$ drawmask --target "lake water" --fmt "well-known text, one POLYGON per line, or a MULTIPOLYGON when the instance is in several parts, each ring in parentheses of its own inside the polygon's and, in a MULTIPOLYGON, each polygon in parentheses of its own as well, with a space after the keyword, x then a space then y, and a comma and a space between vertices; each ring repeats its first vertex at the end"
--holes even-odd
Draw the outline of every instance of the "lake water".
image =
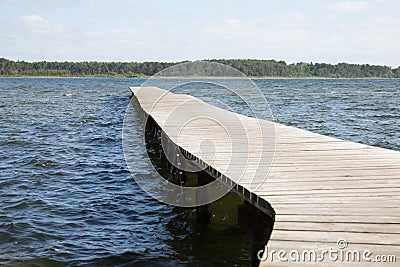
MULTIPOLYGON (((208 230, 198 230, 193 209, 176 208, 157 202, 141 190, 127 169, 121 145, 122 124, 130 95, 128 87, 142 84, 145 79, 36 79, 2 78, 0 85, 0 265, 13 266, 186 266, 248 265, 250 260, 248 234, 239 230, 235 224, 235 209, 240 200, 234 195, 229 195, 214 205, 212 222, 208 230)), ((258 79, 254 81, 263 92, 270 105, 274 119, 279 122, 343 139, 400 151, 400 79, 258 79)), ((206 100, 224 99, 234 110, 246 114, 246 108, 232 96, 221 90, 214 90, 212 86, 204 89, 198 84, 192 87, 186 87, 184 91, 206 100)), ((155 171, 140 163, 147 157, 139 139, 136 145, 139 151, 134 175, 153 176, 155 171)), ((138 121, 137 128, 142 127, 138 121)))

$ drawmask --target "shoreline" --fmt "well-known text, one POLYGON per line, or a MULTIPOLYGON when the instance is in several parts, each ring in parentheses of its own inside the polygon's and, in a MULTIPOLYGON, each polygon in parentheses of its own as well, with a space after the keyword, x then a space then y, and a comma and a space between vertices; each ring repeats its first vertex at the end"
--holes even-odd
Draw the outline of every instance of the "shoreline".
POLYGON ((0 79, 58 79, 56 78, 63 79, 191 79, 195 78, 200 79, 272 79, 270 80, 277 79, 311 79, 330 79, 334 80, 347 79, 380 79, 385 80, 400 79, 396 77, 288 77, 278 76, 274 77, 260 76, 255 76, 233 77, 223 77, 207 76, 185 77, 174 76, 168 77, 139 76, 137 77, 112 76, 111 76, 0 76, 0 79))

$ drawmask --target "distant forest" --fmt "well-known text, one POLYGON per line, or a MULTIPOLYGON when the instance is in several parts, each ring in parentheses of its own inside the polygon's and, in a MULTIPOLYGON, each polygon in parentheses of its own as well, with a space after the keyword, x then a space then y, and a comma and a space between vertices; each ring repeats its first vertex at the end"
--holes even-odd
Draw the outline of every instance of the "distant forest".
MULTIPOLYGON (((46 76, 69 77, 142 77, 151 76, 164 69, 182 62, 119 62, 48 62, 44 61, 38 62, 12 61, 0 57, 0 76, 7 77, 30 76, 46 76)), ((218 62, 232 67, 239 70, 248 76, 257 77, 320 77, 343 78, 366 78, 370 77, 385 78, 400 78, 400 67, 394 69, 386 66, 363 64, 355 64, 341 63, 337 64, 315 63, 302 63, 288 64, 284 61, 245 59, 221 59, 217 60, 205 60, 211 62, 218 62)))

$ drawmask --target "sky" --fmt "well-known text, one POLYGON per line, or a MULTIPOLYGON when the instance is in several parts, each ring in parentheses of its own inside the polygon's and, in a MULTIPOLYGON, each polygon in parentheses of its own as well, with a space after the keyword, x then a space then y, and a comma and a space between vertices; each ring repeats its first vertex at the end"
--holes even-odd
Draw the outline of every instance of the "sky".
POLYGON ((161 61, 172 61, 233 58, 270 59, 283 60, 288 63, 301 62, 314 62, 337 63, 341 62, 377 64, 398 67, 400 63, 400 0, 272 0, 248 0, 244 1, 210 0, 193 1, 175 0, 145 0, 139 1, 117 0, 110 1, 98 0, 0 0, 0 56, 12 60, 37 61, 161 61))

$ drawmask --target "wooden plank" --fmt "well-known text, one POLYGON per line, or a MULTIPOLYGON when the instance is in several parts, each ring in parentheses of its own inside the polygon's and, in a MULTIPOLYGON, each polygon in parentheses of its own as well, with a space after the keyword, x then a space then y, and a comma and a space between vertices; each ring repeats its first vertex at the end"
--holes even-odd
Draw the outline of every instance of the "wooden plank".
POLYGON ((314 231, 316 232, 320 231, 333 232, 345 232, 368 233, 383 233, 400 234, 400 227, 395 224, 370 224, 366 223, 362 224, 354 223, 347 223, 325 222, 326 223, 318 222, 283 222, 277 221, 274 225, 274 230, 314 231))
POLYGON ((384 207, 386 208, 378 207, 333 207, 328 204, 316 207, 304 207, 297 209, 294 206, 293 208, 289 205, 285 207, 274 208, 276 214, 281 215, 325 215, 340 214, 343 216, 360 215, 367 216, 371 215, 378 216, 387 216, 398 217, 398 221, 400 221, 400 209, 397 207, 384 207))
POLYGON ((288 215, 276 215, 276 221, 287 222, 330 222, 335 223, 333 222, 340 223, 357 223, 361 224, 365 223, 374 224, 394 224, 399 225, 399 217, 390 215, 386 216, 381 216, 374 214, 370 214, 369 216, 359 215, 344 215, 340 214, 322 215, 306 215, 302 214, 298 215, 293 215, 288 214, 288 215))
POLYGON ((336 232, 314 231, 310 231, 274 230, 271 236, 271 240, 303 241, 304 242, 334 242, 340 239, 344 239, 353 244, 389 245, 394 246, 400 246, 400 234, 384 233, 361 233, 341 231, 336 232))

